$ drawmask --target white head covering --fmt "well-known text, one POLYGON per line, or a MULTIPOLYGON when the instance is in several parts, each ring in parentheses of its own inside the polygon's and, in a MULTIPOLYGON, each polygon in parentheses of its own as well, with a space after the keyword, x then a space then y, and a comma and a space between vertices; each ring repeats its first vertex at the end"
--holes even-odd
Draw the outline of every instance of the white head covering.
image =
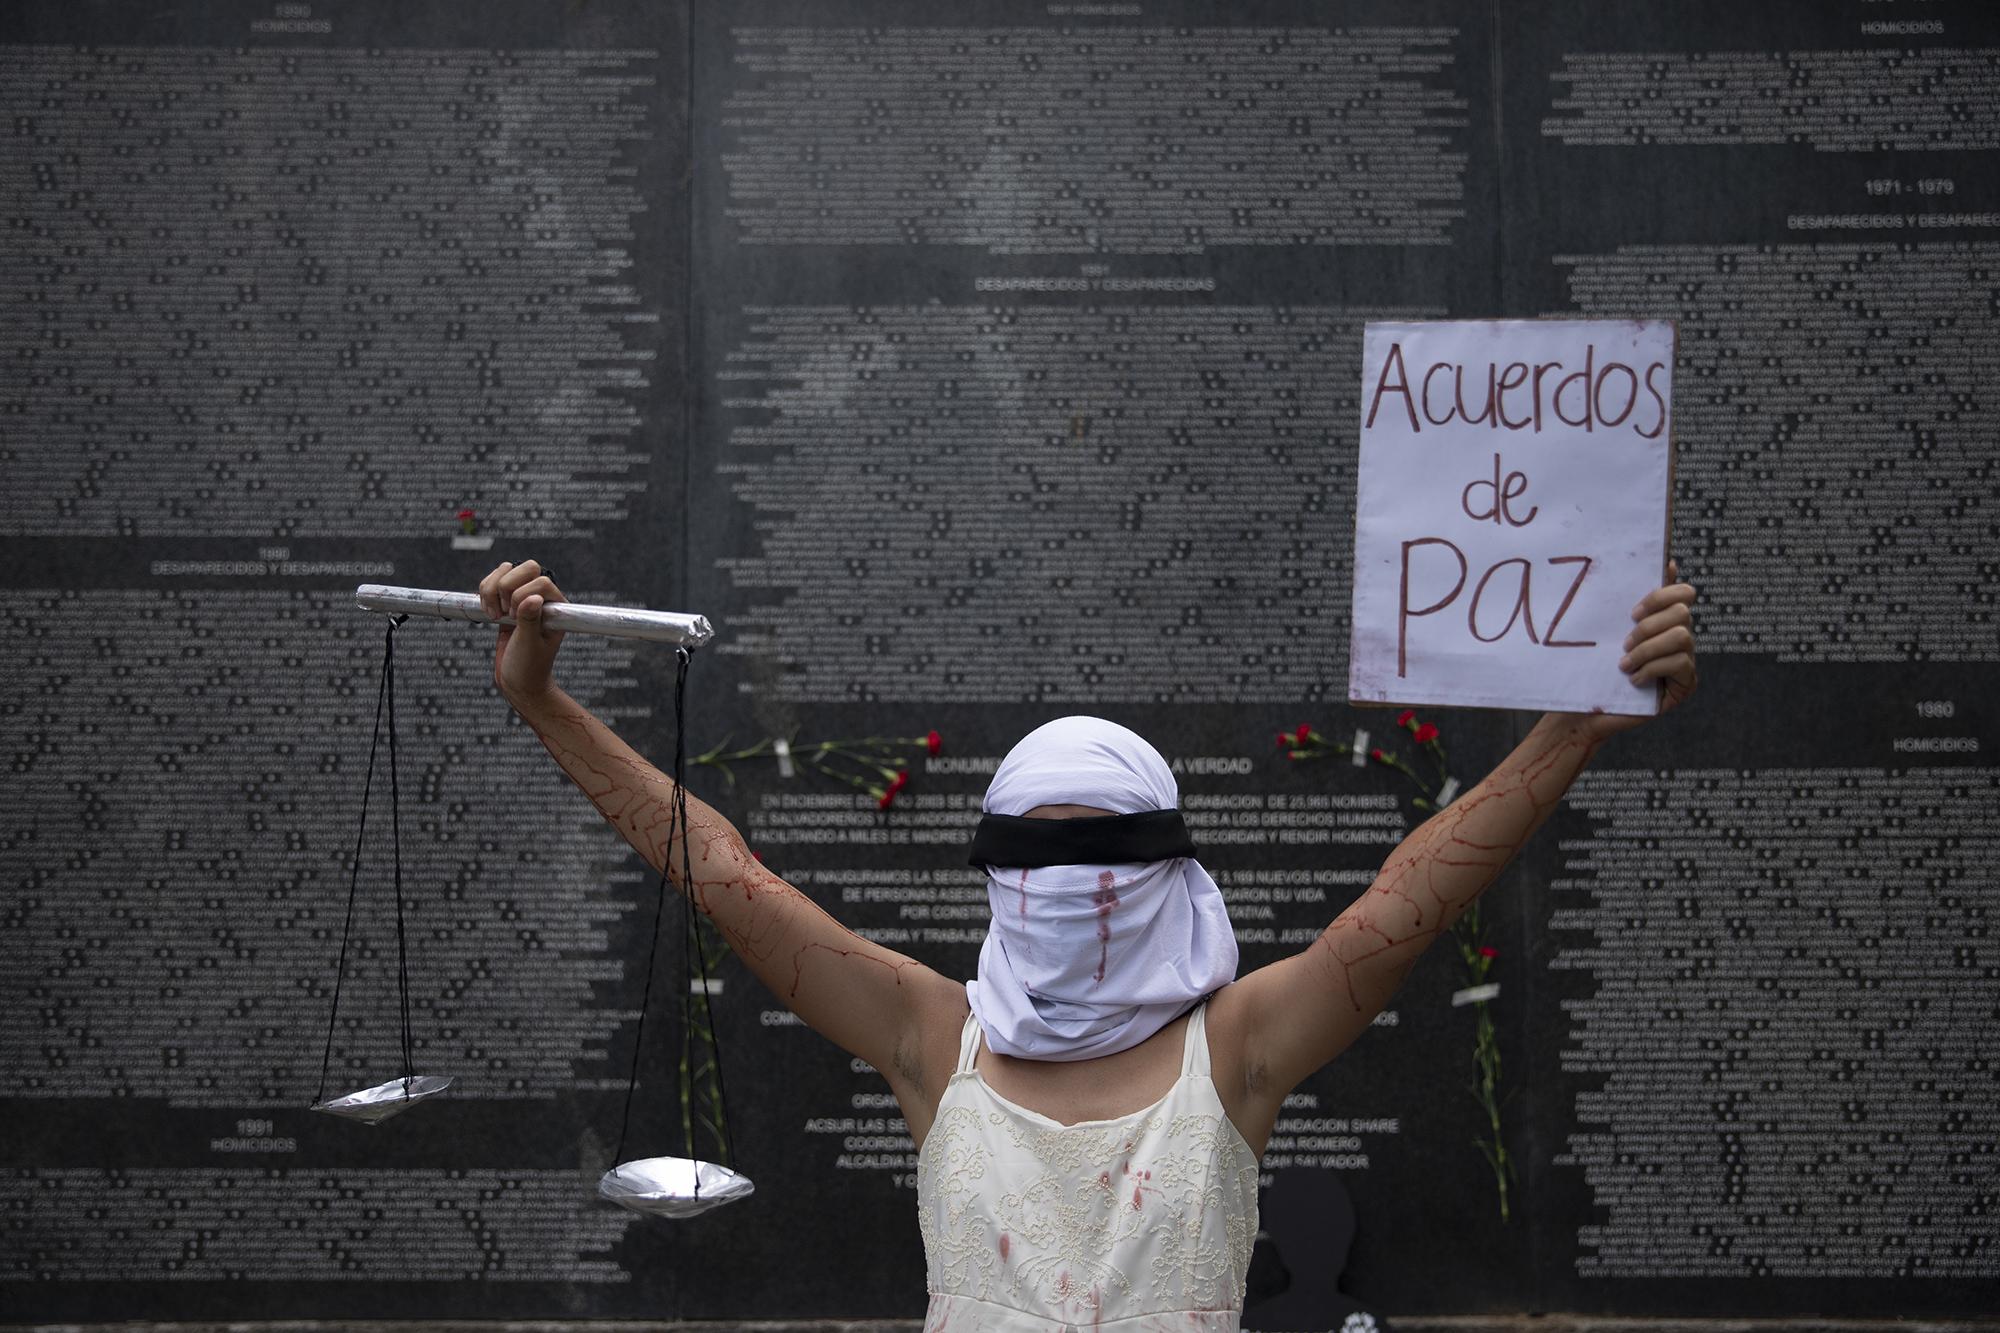
MULTIPOLYGON (((1136 1046, 1187 1010, 1194 1001, 1234 979, 1239 954, 1222 896, 1211 876, 1191 857, 1151 863, 1038 867, 987 867, 992 922, 968 996, 991 1050, 1015 1057, 1065 1061, 1101 1057, 1136 1046)), ((999 765, 984 800, 985 813, 1018 816, 1045 804, 1076 804, 1127 814, 1178 807, 1178 789, 1170 769, 1155 748, 1128 728, 1095 717, 1070 716, 1048 723, 1023 738, 999 765)))

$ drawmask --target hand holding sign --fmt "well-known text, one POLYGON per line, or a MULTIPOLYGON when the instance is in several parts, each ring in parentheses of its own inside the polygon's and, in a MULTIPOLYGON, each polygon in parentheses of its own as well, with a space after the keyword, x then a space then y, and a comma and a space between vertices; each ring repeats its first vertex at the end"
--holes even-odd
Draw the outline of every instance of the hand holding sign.
MULTIPOLYGON (((1692 617, 1695 588, 1678 580, 1677 563, 1669 560, 1667 570, 1668 584, 1651 591, 1632 612, 1636 624, 1624 642, 1626 650, 1619 663, 1636 685, 1656 681, 1660 682, 1660 714, 1684 703, 1698 685, 1692 617)), ((1595 741, 1642 724, 1645 717, 1604 713, 1575 716, 1595 741)))
POLYGON ((1691 633, 1678 649, 1657 642, 1693 595, 1652 598, 1664 567, 1671 467, 1672 325, 1605 321, 1484 321, 1368 325, 1365 339, 1350 695, 1355 702, 1541 708, 1588 714, 1651 716, 1661 709, 1659 681, 1678 671, 1664 660, 1679 651, 1692 652, 1691 633), (1648 603, 1639 637, 1627 643, 1636 601, 1648 603), (1632 652, 1631 679, 1619 661, 1632 652))

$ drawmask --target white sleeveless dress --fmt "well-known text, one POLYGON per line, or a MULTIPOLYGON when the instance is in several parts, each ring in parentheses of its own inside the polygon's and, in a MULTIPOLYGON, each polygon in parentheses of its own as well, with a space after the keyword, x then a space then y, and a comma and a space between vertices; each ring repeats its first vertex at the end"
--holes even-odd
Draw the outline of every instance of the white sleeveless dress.
POLYGON ((1211 1078, 1204 1002, 1186 1024, 1182 1074, 1159 1103, 1125 1116, 1066 1125, 1000 1098, 973 1068, 981 1030, 969 1015, 957 1064, 919 1157, 916 1185, 930 1292, 925 1333, 1115 1328, 1121 1333, 1237 1333, 1258 1215, 1258 1162, 1226 1114, 1211 1078))

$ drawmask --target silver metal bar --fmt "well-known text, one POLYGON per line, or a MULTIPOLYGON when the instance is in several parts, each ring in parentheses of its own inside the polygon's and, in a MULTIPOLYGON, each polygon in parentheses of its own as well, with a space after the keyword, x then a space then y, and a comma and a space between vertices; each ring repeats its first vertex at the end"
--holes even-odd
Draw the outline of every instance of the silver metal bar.
MULTIPOLYGON (((688 647, 703 646, 715 636, 710 622, 702 615, 564 602, 544 602, 543 623, 552 630, 652 641, 688 647)), ((511 615, 494 622, 486 615, 476 594, 363 583, 356 588, 356 606, 371 611, 431 616, 487 624, 515 625, 511 615)))

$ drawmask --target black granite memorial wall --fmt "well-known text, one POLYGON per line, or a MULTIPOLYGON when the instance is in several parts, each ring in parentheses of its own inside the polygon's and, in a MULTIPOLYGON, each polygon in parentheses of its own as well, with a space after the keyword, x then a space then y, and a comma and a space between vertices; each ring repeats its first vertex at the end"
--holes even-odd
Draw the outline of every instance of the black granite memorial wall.
MULTIPOLYGON (((498 560, 543 559, 573 599, 705 612, 720 630, 690 674, 692 752, 896 737, 909 780, 891 797, 765 754, 693 767, 692 788, 735 818, 765 862, 867 936, 969 977, 988 909, 962 851, 996 760, 1032 726, 1077 711, 1133 725, 1175 762, 1188 820, 1230 902, 1246 970, 1309 945, 1440 794, 1483 777, 1533 718, 1440 709, 1441 766, 1384 712, 1344 705, 1361 328, 1369 319, 1593 315, 1678 321, 1672 553, 1701 594, 1702 687, 1690 708, 1610 743, 1462 932, 1435 945, 1370 1033, 1290 1100, 1264 1161, 1266 1230, 1247 1328, 1325 1328, 1344 1299, 1379 1313, 1978 1314, 2000 1306, 2000 955, 1995 948, 2000 543, 2000 18, 1983 3, 1120 3, 535 0, 139 6, 23 0, 0 12, 0 576, 6 611, 0 833, 0 1304, 9 1319, 458 1317, 915 1318, 924 1306, 912 1145, 884 1081, 803 1027, 732 958, 712 996, 749 1200, 686 1223, 643 1219, 601 1203, 632 1050, 653 881, 492 690, 488 629, 418 620, 398 630, 401 839, 415 1057, 453 1091, 376 1128, 314 1115, 383 639, 357 582, 469 589, 498 560), (1288 758, 1300 725, 1363 755, 1288 758), (1477 1096, 1480 1050, 1499 1057, 1492 1104, 1477 1096)), ((395 906, 377 785, 332 1069, 355 1088, 399 1074, 395 906)), ((559 666, 564 687, 665 767, 674 743, 669 653, 575 635, 559 666)), ((650 1023, 634 1145, 678 1149, 671 1043, 650 1023)))

